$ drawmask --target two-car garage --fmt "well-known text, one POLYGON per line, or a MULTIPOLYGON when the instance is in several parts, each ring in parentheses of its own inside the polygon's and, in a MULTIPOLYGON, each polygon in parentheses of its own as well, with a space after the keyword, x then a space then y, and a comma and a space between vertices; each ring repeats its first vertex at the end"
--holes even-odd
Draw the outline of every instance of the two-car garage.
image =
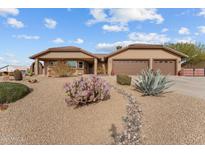
POLYGON ((177 75, 178 73, 181 69, 181 64, 182 58, 186 58, 187 56, 182 53, 172 49, 166 47, 162 45, 142 45, 138 44, 136 45, 131 45, 127 47, 117 51, 109 55, 108 56, 108 74, 112 74, 116 75, 119 74, 136 75, 140 73, 143 69, 149 68, 153 70, 159 70, 165 75, 177 75))

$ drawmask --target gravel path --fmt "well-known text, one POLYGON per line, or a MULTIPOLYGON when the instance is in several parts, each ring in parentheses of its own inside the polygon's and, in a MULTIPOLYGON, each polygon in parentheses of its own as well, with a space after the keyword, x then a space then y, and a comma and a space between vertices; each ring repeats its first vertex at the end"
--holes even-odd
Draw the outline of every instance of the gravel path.
POLYGON ((121 86, 116 84, 115 77, 106 78, 114 85, 130 93, 137 98, 137 101, 142 111, 142 115, 141 120, 142 126, 140 132, 141 140, 142 144, 205 144, 205 101, 202 99, 180 94, 174 92, 166 94, 160 97, 142 97, 141 94, 134 90, 129 86, 121 86))
POLYGON ((73 107, 68 107, 64 101, 65 95, 63 88, 64 83, 73 79, 74 78, 51 78, 39 77, 40 82, 36 84, 30 84, 27 83, 34 91, 24 98, 10 105, 9 106, 8 110, 0 112, 0 144, 109 144, 113 142, 110 130, 113 123, 117 127, 119 131, 122 129, 122 118, 126 113, 126 101, 124 97, 118 94, 115 90, 111 90, 111 99, 100 103, 94 104, 76 109, 73 107))

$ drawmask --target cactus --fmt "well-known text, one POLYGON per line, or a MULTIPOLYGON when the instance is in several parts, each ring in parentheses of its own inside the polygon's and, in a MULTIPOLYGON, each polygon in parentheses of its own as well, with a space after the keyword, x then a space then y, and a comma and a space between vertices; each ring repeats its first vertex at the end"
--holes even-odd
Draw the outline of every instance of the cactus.
POLYGON ((167 79, 167 76, 165 76, 161 75, 160 69, 155 72, 150 69, 146 69, 142 71, 142 72, 138 77, 138 78, 134 80, 134 85, 137 91, 141 92, 145 96, 150 96, 148 95, 156 96, 163 93, 164 91, 173 85, 172 81, 167 79))
POLYGON ((110 87, 108 83, 106 81, 99 77, 95 76, 90 76, 92 77, 82 77, 70 83, 66 83, 64 87, 66 92, 66 95, 69 97, 66 99, 66 103, 69 105, 83 105, 104 100, 110 97, 110 87))
POLYGON ((14 77, 16 81, 19 81, 23 79, 23 76, 21 71, 19 70, 15 70, 14 73, 14 77))

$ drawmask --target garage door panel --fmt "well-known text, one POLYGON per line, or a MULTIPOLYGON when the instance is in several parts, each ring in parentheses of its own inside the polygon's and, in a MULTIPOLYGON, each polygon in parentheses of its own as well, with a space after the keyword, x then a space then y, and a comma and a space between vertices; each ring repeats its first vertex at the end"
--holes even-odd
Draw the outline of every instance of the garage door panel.
POLYGON ((166 75, 170 74, 168 75, 176 75, 176 61, 174 60, 168 60, 160 59, 162 60, 157 59, 159 60, 154 60, 153 63, 153 68, 155 71, 159 69, 162 73, 162 74, 166 75))
POLYGON ((113 70, 114 74, 120 74, 135 75, 139 73, 144 69, 146 69, 149 65, 149 61, 147 60, 114 60, 113 63, 113 70))

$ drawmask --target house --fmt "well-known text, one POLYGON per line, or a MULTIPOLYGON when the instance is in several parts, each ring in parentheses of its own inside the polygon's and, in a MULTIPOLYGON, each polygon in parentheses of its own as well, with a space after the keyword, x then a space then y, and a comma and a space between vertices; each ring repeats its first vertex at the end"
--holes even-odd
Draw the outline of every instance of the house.
POLYGON ((94 54, 78 47, 71 46, 63 47, 50 48, 46 50, 36 54, 30 57, 30 58, 35 60, 34 66, 34 70, 35 74, 39 74, 39 61, 42 61, 44 66, 43 74, 47 75, 52 71, 52 67, 55 67, 55 64, 59 61, 63 61, 70 66, 76 70, 75 73, 78 74, 98 74, 99 68, 103 74, 113 75, 120 74, 124 74, 135 75, 141 72, 141 70, 146 68, 150 68, 154 70, 160 69, 163 74, 177 75, 181 69, 181 61, 185 58, 187 58, 187 55, 173 49, 167 47, 163 45, 139 44, 133 44, 126 47, 117 50, 109 54, 94 54))
POLYGON ((21 66, 11 65, 7 65, 5 66, 0 68, 0 73, 5 74, 13 73, 15 70, 20 70, 23 74, 27 73, 25 72, 30 68, 26 66, 21 66))

